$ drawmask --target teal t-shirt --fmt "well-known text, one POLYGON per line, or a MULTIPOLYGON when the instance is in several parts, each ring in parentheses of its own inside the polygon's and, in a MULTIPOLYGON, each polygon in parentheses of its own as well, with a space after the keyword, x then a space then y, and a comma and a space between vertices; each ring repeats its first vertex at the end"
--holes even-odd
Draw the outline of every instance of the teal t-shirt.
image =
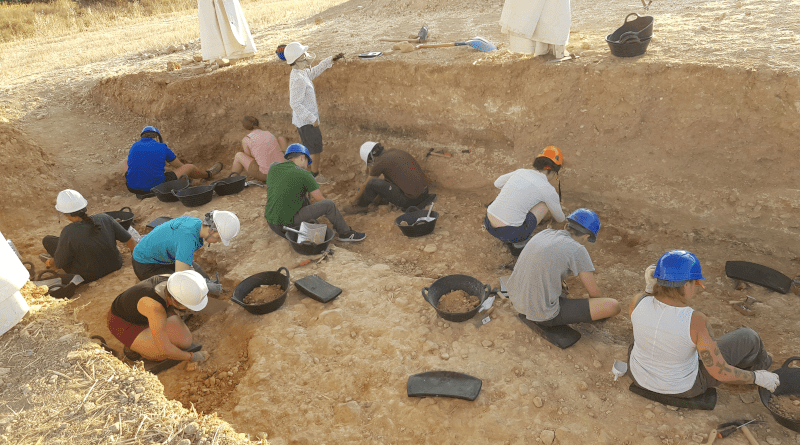
POLYGON ((294 215, 302 208, 304 195, 320 188, 311 173, 299 167, 292 161, 274 164, 270 167, 267 177, 267 192, 268 198, 265 208, 264 216, 269 223, 284 226, 292 226, 294 215))
POLYGON ((136 262, 148 264, 162 264, 167 265, 174 264, 177 260, 189 265, 193 263, 194 252, 205 244, 200 237, 202 220, 194 217, 184 216, 167 221, 158 226, 140 240, 133 252, 132 257, 136 262))

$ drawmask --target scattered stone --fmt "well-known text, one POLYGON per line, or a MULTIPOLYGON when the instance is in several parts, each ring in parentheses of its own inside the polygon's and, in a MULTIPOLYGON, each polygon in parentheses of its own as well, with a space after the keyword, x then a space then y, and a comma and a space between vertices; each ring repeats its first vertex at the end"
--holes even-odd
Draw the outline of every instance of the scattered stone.
POLYGON ((649 420, 654 418, 655 416, 655 415, 652 411, 648 410, 645 410, 644 415, 645 418, 649 420))
POLYGON ((539 397, 534 397, 533 399, 533 403, 535 407, 540 408, 543 406, 543 402, 541 398, 539 397))
POLYGON ((432 253, 436 252, 437 248, 438 247, 434 244, 429 244, 424 247, 424 252, 428 253, 432 253))
POLYGON ((166 54, 171 54, 178 51, 178 47, 174 45, 170 45, 166 50, 166 54))
POLYGON ((782 442, 778 439, 772 436, 767 436, 766 441, 769 445, 780 445, 781 443, 782 442))
POLYGON ((555 432, 551 430, 543 430, 540 434, 539 438, 543 444, 548 445, 552 444, 555 438, 555 432))
POLYGON ((193 58, 194 61, 197 62, 202 62, 203 58, 202 55, 194 55, 193 58))
POLYGON ((204 74, 205 73, 210 73, 214 70, 210 67, 203 69, 204 74))
POLYGON ((184 428, 183 433, 188 435, 195 436, 199 430, 199 424, 195 422, 193 422, 189 424, 184 428))
POLYGON ((181 65, 179 63, 172 61, 168 61, 167 64, 167 71, 172 71, 181 69, 181 65))
POLYGON ((179 441, 178 441, 177 445, 191 445, 191 440, 187 439, 188 438, 184 438, 179 441))
POLYGON ((84 413, 88 413, 95 409, 95 405, 93 402, 89 401, 88 401, 84 403, 83 408, 84 413))
POLYGON ((588 384, 585 382, 581 381, 578 385, 578 389, 581 391, 587 391, 588 389, 588 384))
POLYGON ((594 360, 593 363, 593 367, 598 369, 602 367, 602 363, 600 361, 596 360, 594 360))
POLYGON ((751 393, 743 393, 739 395, 741 401, 746 404, 754 403, 756 399, 755 395, 751 393))
POLYGON ((449 360, 449 356, 450 357, 448 353, 443 353, 439 356, 444 360, 449 360))
POLYGON ((492 346, 493 344, 493 342, 489 340, 483 340, 481 344, 485 347, 488 348, 492 346))
POLYGON ((115 434, 119 433, 120 429, 118 424, 116 423, 114 423, 109 426, 108 430, 111 434, 115 434))

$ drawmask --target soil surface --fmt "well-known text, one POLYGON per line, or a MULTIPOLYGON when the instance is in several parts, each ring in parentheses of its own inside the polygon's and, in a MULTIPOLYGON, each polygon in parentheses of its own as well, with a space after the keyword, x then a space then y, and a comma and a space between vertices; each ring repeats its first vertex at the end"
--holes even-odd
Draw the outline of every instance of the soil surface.
POLYGON ((469 295, 467 292, 460 290, 456 290, 443 295, 438 302, 437 307, 440 311, 451 313, 460 313, 467 312, 475 308, 480 303, 480 299, 478 297, 469 295))
MULTIPOLYGON (((596 243, 588 247, 603 296, 617 298, 624 308, 644 286, 643 271, 667 250, 683 248, 699 255, 707 282, 692 306, 707 315, 714 331, 722 334, 744 325, 758 331, 777 366, 799 353, 798 296, 738 283, 725 276, 725 261, 746 260, 769 266, 791 277, 800 274, 800 201, 797 142, 800 131, 800 90, 797 4, 777 1, 684 1, 653 3, 648 12, 655 17, 654 36, 645 56, 625 60, 612 57, 604 40, 632 12, 646 13, 639 4, 572 1, 573 23, 568 51, 581 57, 563 62, 511 53, 498 24, 502 1, 352 0, 301 21, 253 31, 259 54, 206 74, 198 64, 167 72, 167 61, 184 61, 199 53, 199 42, 188 42, 185 51, 149 57, 135 54, 1 81, 0 157, 3 167, 0 229, 37 268, 42 236, 58 233, 66 223, 53 208, 58 191, 73 187, 88 199, 90 214, 131 207, 137 232, 158 216, 202 216, 213 208, 234 211, 243 228, 228 248, 217 243, 200 249, 195 258, 211 275, 219 272, 225 291, 189 322, 194 337, 211 355, 207 363, 173 368, 155 377, 127 366, 88 340, 98 333, 118 352, 121 347, 104 325, 112 299, 136 282, 128 249, 122 244, 123 269, 79 288, 74 299, 59 302, 32 292, 26 295, 33 308, 19 325, 1 337, 0 443, 245 443, 266 436, 271 444, 422 443, 690 444, 703 442, 718 423, 745 418, 765 421, 751 429, 762 444, 800 444, 799 434, 777 425, 752 386, 722 385, 713 412, 669 408, 630 393, 628 376, 615 381, 610 371, 615 359, 624 360, 633 335, 627 311, 605 322, 574 325, 583 338, 567 351, 551 346, 522 323, 507 299, 497 297, 491 321, 446 322, 420 296, 420 290, 442 276, 464 273, 497 288, 515 260, 504 245, 481 229, 485 206, 498 194, 492 183, 500 175, 529 165, 545 145, 557 145, 565 154, 561 183, 565 213, 585 206, 598 212, 602 225, 596 243), (290 271, 292 281, 315 273, 344 292, 324 305, 290 287, 285 305, 268 315, 252 315, 230 301, 232 289, 249 275, 295 265, 305 259, 269 229, 262 215, 267 191, 255 186, 195 208, 150 199, 139 200, 126 191, 121 165, 143 126, 156 125, 179 157, 204 169, 222 160, 224 178, 246 132, 239 123, 244 114, 257 116, 265 129, 299 143, 288 103, 289 68, 271 50, 294 39, 310 45, 318 60, 343 51, 348 56, 315 79, 324 144, 321 172, 332 180, 320 189, 341 208, 352 200, 367 177, 357 149, 367 139, 414 154, 431 180, 439 219, 431 235, 405 238, 394 223, 401 210, 388 206, 345 218, 354 229, 368 234, 364 243, 334 243, 336 255, 290 271), (477 400, 407 397, 407 377, 430 370, 457 371, 483 380, 477 400), (500 50, 485 54, 464 46, 396 52, 377 38, 414 35, 424 23, 431 29, 429 43, 455 42, 479 35, 497 43, 500 50), (745 317, 730 306, 753 296, 755 316, 745 317), (381 58, 359 59, 356 54, 383 50, 381 58), (451 158, 424 155, 432 148, 452 153, 451 158)), ((578 278, 566 280, 572 297, 587 296, 578 278)), ((747 444, 742 435, 731 435, 725 443, 747 444)))
POLYGON ((775 396, 770 398, 769 405, 772 411, 786 418, 794 420, 800 420, 800 398, 792 395, 784 395, 780 396, 775 396))
POLYGON ((249 304, 261 304, 273 301, 282 295, 284 292, 280 285, 269 285, 267 286, 260 286, 252 290, 244 299, 244 303, 249 304))

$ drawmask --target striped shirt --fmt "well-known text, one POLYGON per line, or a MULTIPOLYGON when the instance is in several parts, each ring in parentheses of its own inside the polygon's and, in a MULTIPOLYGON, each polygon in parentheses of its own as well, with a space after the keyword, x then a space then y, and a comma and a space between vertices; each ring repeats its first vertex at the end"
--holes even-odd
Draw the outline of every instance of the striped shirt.
POLYGON ((290 90, 290 105, 293 112, 292 119, 292 123, 299 128, 305 125, 313 124, 319 120, 319 112, 316 99, 313 79, 320 75, 324 71, 332 66, 332 56, 324 59, 317 65, 309 69, 292 69, 290 76, 289 86, 290 90))

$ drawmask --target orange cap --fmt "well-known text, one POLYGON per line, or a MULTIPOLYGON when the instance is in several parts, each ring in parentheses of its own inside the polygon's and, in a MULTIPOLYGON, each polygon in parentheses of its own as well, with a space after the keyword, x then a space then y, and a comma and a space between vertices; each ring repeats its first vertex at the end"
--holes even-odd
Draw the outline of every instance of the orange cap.
POLYGON ((556 165, 561 166, 563 162, 563 155, 561 151, 558 147, 554 146, 548 146, 536 157, 545 157, 553 161, 556 165))

